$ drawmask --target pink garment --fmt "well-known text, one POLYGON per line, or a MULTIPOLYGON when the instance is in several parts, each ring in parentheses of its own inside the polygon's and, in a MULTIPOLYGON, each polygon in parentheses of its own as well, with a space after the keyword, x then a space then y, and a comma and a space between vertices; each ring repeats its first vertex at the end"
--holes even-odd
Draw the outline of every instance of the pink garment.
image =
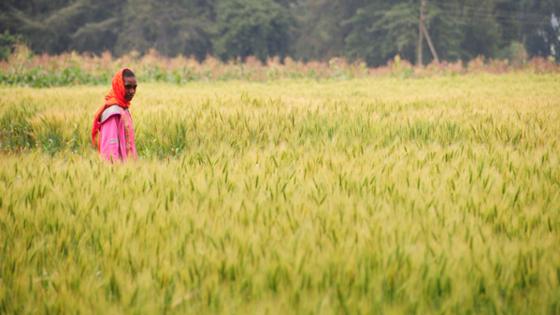
POLYGON ((100 153, 103 158, 109 161, 124 161, 130 158, 137 159, 137 153, 134 138, 134 131, 132 119, 129 111, 120 108, 120 111, 113 113, 102 122, 100 129, 100 153))

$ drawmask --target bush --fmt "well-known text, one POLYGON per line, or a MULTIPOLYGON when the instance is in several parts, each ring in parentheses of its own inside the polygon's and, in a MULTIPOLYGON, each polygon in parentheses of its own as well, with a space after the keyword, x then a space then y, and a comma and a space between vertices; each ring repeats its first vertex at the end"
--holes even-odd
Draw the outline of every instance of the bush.
POLYGON ((21 38, 17 35, 10 34, 8 31, 3 32, 5 33, 0 33, 0 60, 6 60, 14 51, 15 47, 17 43, 21 42, 21 38))
POLYGON ((499 57, 503 59, 507 59, 512 66, 518 67, 522 66, 526 64, 528 60, 528 54, 526 50, 524 45, 520 42, 514 41, 510 45, 506 47, 500 52, 499 57))

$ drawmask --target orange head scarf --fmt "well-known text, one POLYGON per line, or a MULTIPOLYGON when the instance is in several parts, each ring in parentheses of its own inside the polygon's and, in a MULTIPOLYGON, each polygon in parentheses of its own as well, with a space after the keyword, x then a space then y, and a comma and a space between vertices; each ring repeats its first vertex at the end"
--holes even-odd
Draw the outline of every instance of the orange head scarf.
POLYGON ((97 136, 100 130, 101 125, 100 120, 102 114, 105 109, 113 105, 117 105, 123 108, 127 108, 131 106, 130 101, 125 100, 125 92, 126 94, 124 83, 123 72, 126 70, 131 70, 128 68, 122 68, 115 74, 112 80, 112 88, 105 97, 104 105, 99 108, 94 117, 92 128, 92 141, 93 145, 99 149, 99 144, 97 140, 97 136))

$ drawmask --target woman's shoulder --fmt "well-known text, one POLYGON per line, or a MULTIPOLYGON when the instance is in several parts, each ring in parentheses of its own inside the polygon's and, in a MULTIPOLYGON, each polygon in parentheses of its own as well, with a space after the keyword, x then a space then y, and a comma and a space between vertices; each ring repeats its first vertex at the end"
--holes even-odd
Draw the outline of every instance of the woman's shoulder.
POLYGON ((104 122, 108 119, 116 115, 121 115, 123 110, 120 106, 116 105, 111 105, 105 109, 101 115, 100 122, 102 123, 104 122))

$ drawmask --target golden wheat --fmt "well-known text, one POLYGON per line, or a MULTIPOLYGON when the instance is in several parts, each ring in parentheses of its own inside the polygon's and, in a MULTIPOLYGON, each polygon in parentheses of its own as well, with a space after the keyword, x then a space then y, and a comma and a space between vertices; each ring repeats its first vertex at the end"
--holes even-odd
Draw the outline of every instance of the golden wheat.
POLYGON ((476 75, 422 79, 375 78, 343 81, 282 80, 265 83, 229 82, 198 82, 181 87, 161 84, 141 85, 133 106, 140 160, 123 165, 109 165, 99 160, 88 141, 90 119, 105 93, 105 87, 74 87, 43 89, 0 87, 1 164, 0 185, 0 313, 14 313, 257 313, 502 314, 560 314, 560 104, 558 75, 524 74, 476 75))

